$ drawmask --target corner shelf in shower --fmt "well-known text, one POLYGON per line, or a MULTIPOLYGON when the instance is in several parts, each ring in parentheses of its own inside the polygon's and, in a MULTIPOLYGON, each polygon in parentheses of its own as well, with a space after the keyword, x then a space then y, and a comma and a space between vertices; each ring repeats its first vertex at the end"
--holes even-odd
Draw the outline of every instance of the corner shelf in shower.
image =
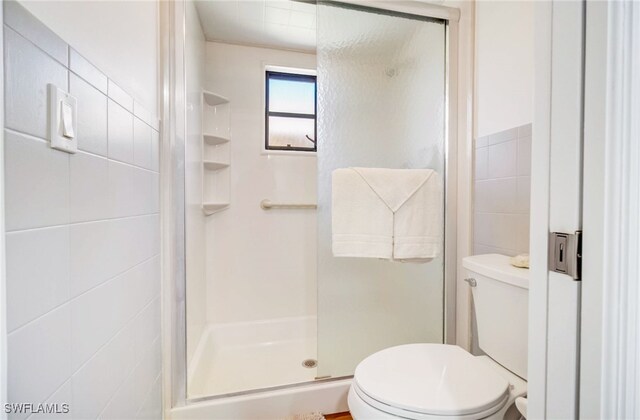
POLYGON ((211 106, 215 106, 225 104, 230 102, 229 99, 223 96, 204 90, 203 92, 203 96, 204 100, 207 104, 211 106))
POLYGON ((216 135, 208 134, 203 134, 203 137, 206 144, 215 146, 224 144, 229 142, 231 138, 216 135))
POLYGON ((230 144, 231 139, 230 132, 230 100, 223 96, 203 89, 202 94, 202 186, 202 209, 205 215, 208 216, 226 209, 230 206, 230 144))
POLYGON ((228 203, 204 203, 203 206, 203 210, 206 215, 211 215, 220 211, 224 210, 230 206, 230 204, 228 203))
POLYGON ((215 161, 210 161, 205 160, 203 163, 204 169, 215 171, 223 169, 229 167, 229 164, 215 161))

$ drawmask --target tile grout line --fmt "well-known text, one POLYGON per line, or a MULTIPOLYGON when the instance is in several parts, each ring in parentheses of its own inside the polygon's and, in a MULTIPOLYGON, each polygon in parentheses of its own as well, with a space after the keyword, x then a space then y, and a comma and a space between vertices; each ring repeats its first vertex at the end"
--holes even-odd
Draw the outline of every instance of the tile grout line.
MULTIPOLYGON (((101 417, 109 406, 109 405, 114 399, 116 395, 124 385, 127 379, 135 373, 135 372, 145 360, 144 358, 135 364, 135 365, 118 386, 109 399, 96 418, 101 420, 101 417)), ((156 343, 160 338, 160 334, 151 340, 151 344, 147 346, 144 350, 145 353, 149 351, 156 343)), ((154 383, 158 379, 154 377, 154 383)), ((161 376, 162 371, 161 371, 159 375, 157 376, 161 376)), ((135 414, 137 415, 139 411, 135 414)))
MULTIPOLYGON (((83 367, 96 357, 97 353, 107 346, 122 332, 128 327, 131 322, 132 322, 157 299, 161 296, 158 294, 138 312, 117 331, 109 339, 109 340, 98 348, 91 357, 84 362, 59 386, 50 394, 43 399, 43 401, 47 401, 66 384, 72 381, 74 375, 80 371, 83 367)), ((151 347, 160 336, 156 336, 148 347, 151 347)), ((144 361, 142 360, 136 364, 132 370, 132 372, 144 361)), ((25 420, 31 419, 30 418, 37 413, 31 413, 25 420)), ((122 384, 121 382, 116 390, 115 394, 122 384)), ((147 347, 146 351, 149 351, 147 347)))
MULTIPOLYGON (((107 94, 103 93, 99 88, 72 69, 70 64, 71 56, 70 50, 74 48, 47 27, 45 26, 51 33, 55 37, 65 44, 67 51, 67 59, 65 64, 52 55, 26 36, 24 33, 5 21, 3 25, 15 33, 61 66, 63 66, 68 72, 72 72, 101 93, 121 106, 132 115, 149 126, 153 131, 160 132, 155 127, 136 115, 135 114, 135 107, 133 104, 132 107, 133 111, 130 111, 125 108, 111 96, 108 93, 108 82, 110 81, 115 84, 126 94, 131 98, 133 103, 137 102, 134 97, 112 79, 105 74, 102 70, 82 55, 84 60, 104 76, 107 80, 107 94)), ((142 108, 150 114, 152 119, 160 121, 160 119, 153 116, 155 113, 143 105, 138 102, 142 108)))
POLYGON ((44 317, 61 308, 72 303, 78 299, 100 287, 133 270, 155 258, 161 255, 159 252, 118 273, 111 277, 97 284, 75 296, 71 297, 67 300, 53 307, 46 312, 38 316, 7 332, 7 337, 25 328, 38 321, 44 317))
MULTIPOLYGON (((79 149, 76 151, 80 154, 85 154, 117 163, 130 167, 155 174, 159 174, 159 172, 152 169, 147 168, 113 158, 108 156, 104 156, 99 154, 81 149, 79 149)), ((20 136, 24 137, 28 139, 42 143, 49 144, 49 140, 27 133, 11 128, 5 126, 5 131, 20 136)), ((107 149, 109 145, 108 137, 107 140, 107 149)), ((107 125, 108 123, 108 115, 107 117, 107 125)), ((73 155, 73 153, 69 153, 69 155, 73 155)))
POLYGON ((28 228, 21 229, 7 230, 5 232, 6 235, 26 232, 36 231, 46 229, 68 227, 76 226, 81 225, 114 221, 148 217, 155 216, 159 216, 159 212, 155 212, 153 213, 149 213, 139 214, 127 216, 122 216, 99 219, 93 220, 73 222, 66 223, 54 225, 43 226, 28 228))

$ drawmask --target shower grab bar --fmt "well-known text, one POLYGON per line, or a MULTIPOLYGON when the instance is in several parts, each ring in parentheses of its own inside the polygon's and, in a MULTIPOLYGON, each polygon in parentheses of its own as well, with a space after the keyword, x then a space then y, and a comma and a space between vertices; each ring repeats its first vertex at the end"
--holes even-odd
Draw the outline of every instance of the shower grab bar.
POLYGON ((260 202, 260 206, 263 210, 280 209, 317 209, 317 204, 309 204, 287 203, 275 203, 267 199, 265 199, 260 202))

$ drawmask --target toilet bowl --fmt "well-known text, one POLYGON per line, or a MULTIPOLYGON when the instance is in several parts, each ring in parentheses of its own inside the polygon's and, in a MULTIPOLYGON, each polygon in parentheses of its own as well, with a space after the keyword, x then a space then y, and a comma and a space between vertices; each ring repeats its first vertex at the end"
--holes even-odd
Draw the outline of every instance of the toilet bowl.
POLYGON ((526 361, 528 293, 528 270, 510 266, 508 257, 495 254, 466 257, 462 263, 469 271, 475 305, 479 345, 488 355, 475 356, 455 345, 420 343, 388 348, 373 354, 365 359, 357 366, 348 397, 348 402, 352 417, 357 420, 396 419, 497 419, 521 418, 514 404, 517 398, 526 395, 526 361))

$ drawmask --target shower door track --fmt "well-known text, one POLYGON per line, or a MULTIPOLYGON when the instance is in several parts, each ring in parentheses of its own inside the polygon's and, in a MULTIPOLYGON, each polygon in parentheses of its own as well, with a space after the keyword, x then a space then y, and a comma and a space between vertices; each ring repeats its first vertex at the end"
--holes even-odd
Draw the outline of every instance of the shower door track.
MULTIPOLYGON (((187 393, 185 274, 186 259, 183 246, 177 243, 184 240, 184 186, 174 178, 181 180, 179 171, 185 158, 176 155, 184 146, 186 116, 183 107, 184 103, 176 92, 176 86, 184 86, 185 71, 184 52, 186 19, 183 1, 161 3, 160 9, 161 38, 162 106, 161 210, 162 274, 163 289, 162 304, 163 380, 164 409, 169 418, 171 410, 224 399, 306 387, 326 385, 352 379, 352 375, 250 390, 226 394, 188 398, 187 393)), ((457 343, 456 331, 457 271, 458 249, 463 249, 462 255, 468 252, 468 233, 459 234, 458 225, 461 217, 458 213, 458 145, 466 152, 471 141, 470 91, 469 77, 465 79, 465 97, 459 96, 458 83, 463 78, 458 74, 460 9, 414 1, 370 0, 342 0, 332 3, 351 5, 358 9, 379 10, 404 15, 445 20, 446 62, 445 85, 446 90, 445 181, 444 310, 443 343, 453 344, 457 343), (465 120, 458 119, 458 98, 466 99, 460 108, 465 120), (459 235, 466 244, 464 249, 458 247, 459 235)), ((469 193, 470 177, 462 171, 461 181, 469 193)), ((469 220, 463 220, 463 226, 469 228, 469 220)), ((465 162, 470 159, 465 152, 465 162)))
POLYGON ((254 389, 222 394, 187 398, 187 404, 191 404, 233 397, 245 396, 255 394, 289 389, 293 388, 304 387, 316 384, 324 384, 353 379, 353 375, 347 375, 349 376, 333 377, 324 378, 311 381, 300 382, 275 386, 254 389))

